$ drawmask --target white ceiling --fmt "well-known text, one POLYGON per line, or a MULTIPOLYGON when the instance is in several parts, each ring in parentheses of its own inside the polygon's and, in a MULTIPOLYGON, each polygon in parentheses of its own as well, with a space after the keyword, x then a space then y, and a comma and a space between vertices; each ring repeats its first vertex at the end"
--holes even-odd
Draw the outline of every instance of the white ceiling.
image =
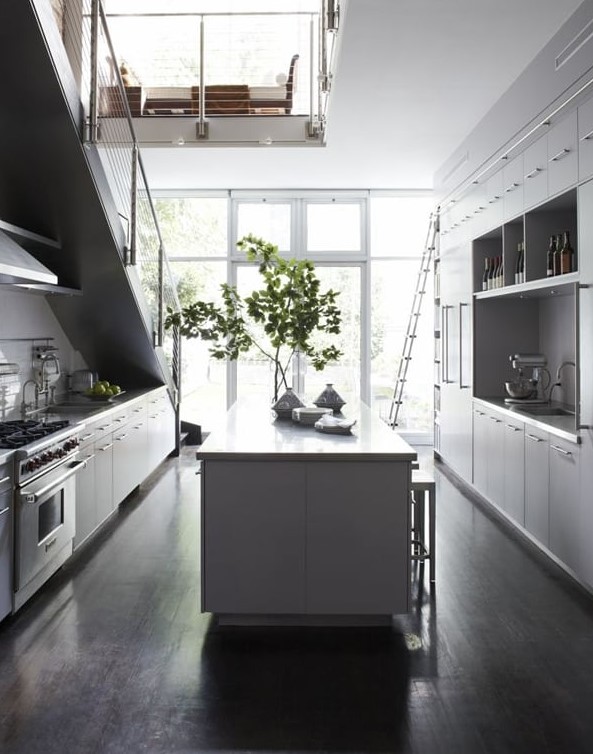
POLYGON ((431 187, 433 174, 580 4, 582 0, 347 0, 346 14, 340 33, 341 50, 331 97, 326 148, 293 147, 199 148, 172 147, 145 149, 142 154, 152 188, 214 189, 243 188, 349 188, 396 189, 431 187))

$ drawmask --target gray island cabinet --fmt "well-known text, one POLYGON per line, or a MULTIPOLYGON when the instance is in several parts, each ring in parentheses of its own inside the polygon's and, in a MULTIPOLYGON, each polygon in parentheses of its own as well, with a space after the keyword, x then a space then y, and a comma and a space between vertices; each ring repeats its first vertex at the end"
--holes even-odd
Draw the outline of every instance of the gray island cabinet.
POLYGON ((201 484, 202 544, 202 611, 215 613, 222 622, 268 623, 379 622, 409 610, 410 502, 411 464, 417 453, 361 403, 347 415, 358 420, 351 435, 329 435, 289 421, 274 421, 264 406, 235 405, 228 413, 225 426, 208 437, 196 455, 202 462, 201 484))

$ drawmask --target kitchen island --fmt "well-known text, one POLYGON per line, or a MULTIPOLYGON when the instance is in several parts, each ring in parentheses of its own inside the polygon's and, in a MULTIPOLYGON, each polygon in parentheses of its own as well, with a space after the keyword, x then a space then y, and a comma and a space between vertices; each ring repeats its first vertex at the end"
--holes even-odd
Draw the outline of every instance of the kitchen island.
POLYGON ((416 452, 362 403, 344 413, 357 421, 350 435, 322 434, 312 427, 274 419, 266 406, 244 404, 232 406, 221 429, 208 437, 196 455, 202 461, 201 502, 202 611, 216 614, 221 622, 294 624, 381 623, 409 610, 410 558, 410 498, 411 464, 417 457, 416 452))

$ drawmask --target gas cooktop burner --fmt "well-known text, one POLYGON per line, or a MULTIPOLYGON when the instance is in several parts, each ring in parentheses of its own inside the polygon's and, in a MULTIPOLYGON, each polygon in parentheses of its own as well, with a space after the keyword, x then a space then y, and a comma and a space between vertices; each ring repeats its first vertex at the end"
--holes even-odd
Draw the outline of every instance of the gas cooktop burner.
POLYGON ((69 420, 61 420, 44 423, 31 420, 15 420, 15 421, 0 422, 0 449, 10 449, 19 448, 52 434, 64 428, 69 425, 69 420))

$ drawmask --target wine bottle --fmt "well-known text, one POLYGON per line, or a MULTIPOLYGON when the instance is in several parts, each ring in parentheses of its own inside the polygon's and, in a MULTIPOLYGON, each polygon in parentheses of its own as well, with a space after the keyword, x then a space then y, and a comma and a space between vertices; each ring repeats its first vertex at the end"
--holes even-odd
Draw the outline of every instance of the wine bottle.
POLYGON ((555 276, 561 274, 561 239, 560 235, 555 237, 555 247, 553 255, 553 275, 555 276))
POLYGON ((525 245, 523 241, 521 244, 521 251, 520 274, 520 283, 525 283, 525 245))
POLYGON ((487 290, 492 290, 494 287, 495 257, 491 257, 489 260, 488 278, 487 285, 487 290))
POLYGON ((572 272, 573 264, 573 250, 570 244, 569 231, 563 232, 562 245, 559 253, 560 261, 560 274, 566 274, 572 272))
POLYGON ((514 278, 515 284, 521 283, 521 273, 522 251, 522 245, 523 244, 519 243, 517 249, 517 256, 516 261, 515 274, 514 278))
POLYGON ((488 282, 489 270, 490 260, 487 256, 484 260, 484 270, 482 278, 482 290, 488 290, 488 282))
POLYGON ((504 259, 502 255, 499 258, 499 263, 497 279, 497 288, 502 288, 504 285, 504 259))
POLYGON ((555 274, 554 269, 554 259, 557 247, 556 242, 556 235, 551 235, 550 237, 548 250, 547 255, 547 269, 546 273, 547 277, 553 276, 555 274))

